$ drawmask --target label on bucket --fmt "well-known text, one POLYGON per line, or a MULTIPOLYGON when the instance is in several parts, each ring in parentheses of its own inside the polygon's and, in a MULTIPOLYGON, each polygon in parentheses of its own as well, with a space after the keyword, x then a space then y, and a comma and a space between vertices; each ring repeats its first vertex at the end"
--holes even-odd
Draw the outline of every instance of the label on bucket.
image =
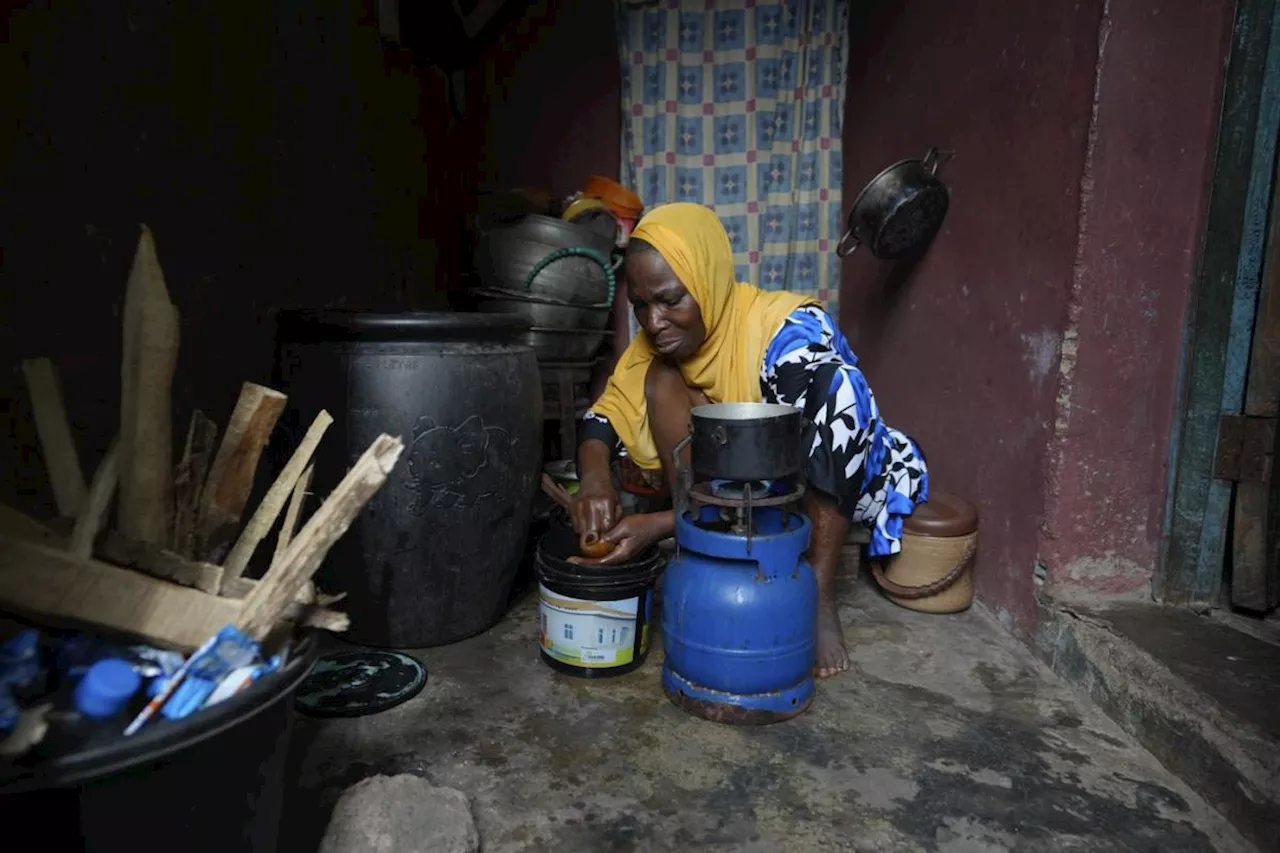
POLYGON ((648 605, 641 597, 610 601, 593 601, 579 599, 555 593, 540 584, 539 589, 539 641, 543 650, 553 658, 569 665, 590 668, 607 668, 626 665, 634 660, 638 651, 643 653, 648 643, 648 605))

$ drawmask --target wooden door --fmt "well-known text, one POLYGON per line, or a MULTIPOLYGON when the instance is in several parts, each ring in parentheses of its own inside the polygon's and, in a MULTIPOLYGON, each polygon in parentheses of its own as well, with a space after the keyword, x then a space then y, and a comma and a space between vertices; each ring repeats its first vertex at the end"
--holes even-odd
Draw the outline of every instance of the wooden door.
POLYGON ((1229 446, 1236 454, 1234 508, 1231 559, 1231 598, 1233 606, 1260 614, 1280 607, 1280 472, 1274 471, 1280 433, 1275 427, 1280 410, 1280 181, 1275 179, 1247 379, 1243 416, 1233 424, 1223 423, 1223 431, 1235 431, 1231 442, 1219 442, 1220 453, 1229 446))

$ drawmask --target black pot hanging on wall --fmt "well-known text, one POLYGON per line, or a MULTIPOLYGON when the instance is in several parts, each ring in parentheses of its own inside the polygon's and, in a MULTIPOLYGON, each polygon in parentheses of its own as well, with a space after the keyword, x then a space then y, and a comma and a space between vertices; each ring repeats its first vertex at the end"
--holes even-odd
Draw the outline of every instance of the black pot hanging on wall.
POLYGON ((850 256, 861 244, 866 244, 874 256, 883 260, 895 260, 923 252, 937 234, 949 208, 949 189, 937 176, 940 151, 932 147, 923 158, 902 160, 888 167, 867 184, 856 198, 849 212, 846 231, 836 248, 840 257, 850 256))

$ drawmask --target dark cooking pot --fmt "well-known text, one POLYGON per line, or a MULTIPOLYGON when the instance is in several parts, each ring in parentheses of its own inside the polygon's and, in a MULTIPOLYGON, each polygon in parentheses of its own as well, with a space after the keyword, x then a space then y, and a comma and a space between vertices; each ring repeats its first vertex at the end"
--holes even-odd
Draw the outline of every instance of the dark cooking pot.
POLYGON ((875 257, 885 260, 893 260, 919 251, 927 246, 937 234, 949 208, 949 189, 937 176, 939 151, 932 147, 923 158, 903 160, 888 167, 865 186, 854 202, 848 215, 847 228, 837 247, 837 254, 843 257, 852 253, 860 245, 866 243, 875 257))
POLYGON ((613 237, 604 237, 587 228, 547 216, 531 214, 512 220, 478 222, 483 231, 476 249, 475 260, 476 268, 484 287, 526 293, 534 296, 587 305, 612 302, 612 284, 608 265, 585 253, 576 253, 551 263, 546 260, 559 250, 580 247, 592 250, 595 255, 607 259, 613 250, 613 237))
POLYGON ((754 481, 784 478, 800 471, 803 464, 803 414, 801 410, 785 405, 758 403, 732 403, 699 406, 692 409, 692 470, 699 480, 720 479, 739 481, 754 481))

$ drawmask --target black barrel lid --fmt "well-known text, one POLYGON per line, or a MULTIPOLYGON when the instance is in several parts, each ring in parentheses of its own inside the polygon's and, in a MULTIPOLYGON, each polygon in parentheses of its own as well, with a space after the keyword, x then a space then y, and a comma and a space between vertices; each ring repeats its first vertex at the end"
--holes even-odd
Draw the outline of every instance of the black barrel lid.
POLYGON ((427 683, 427 670, 417 659, 400 652, 377 650, 359 650, 333 653, 321 657, 299 688, 295 700, 295 707, 304 714, 317 717, 357 717, 380 712, 401 704, 418 695, 427 683))
POLYGON ((278 339, 298 341, 379 341, 424 342, 446 340, 497 341, 511 340, 531 326, 528 319, 518 314, 500 313, 470 313, 446 311, 387 313, 339 309, 303 310, 281 310, 276 317, 278 339))

